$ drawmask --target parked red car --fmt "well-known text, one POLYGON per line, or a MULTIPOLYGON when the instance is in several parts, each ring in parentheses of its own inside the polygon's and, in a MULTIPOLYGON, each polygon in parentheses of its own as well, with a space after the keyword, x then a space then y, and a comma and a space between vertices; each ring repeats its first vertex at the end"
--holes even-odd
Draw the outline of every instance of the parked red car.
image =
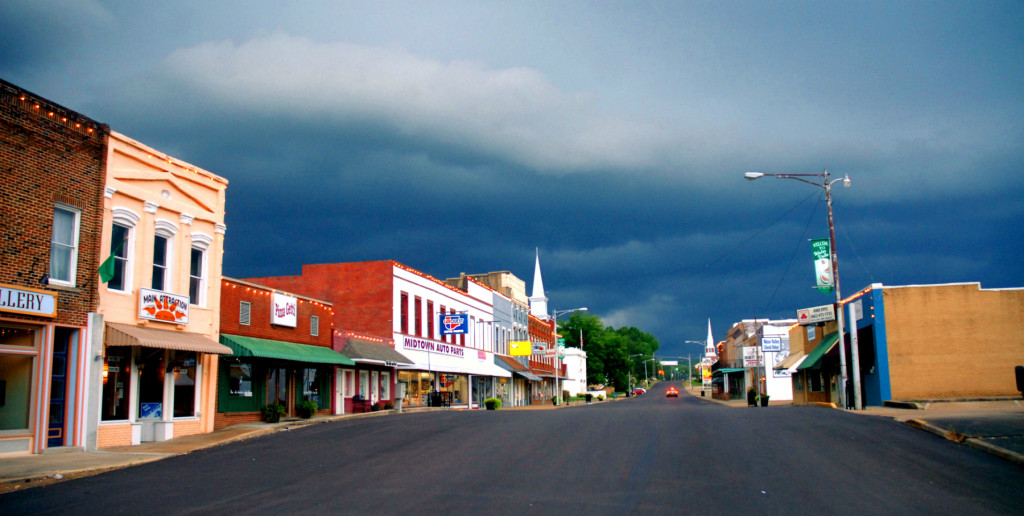
POLYGON ((635 387, 630 393, 634 396, 642 395, 646 393, 646 389, 639 387, 635 387))

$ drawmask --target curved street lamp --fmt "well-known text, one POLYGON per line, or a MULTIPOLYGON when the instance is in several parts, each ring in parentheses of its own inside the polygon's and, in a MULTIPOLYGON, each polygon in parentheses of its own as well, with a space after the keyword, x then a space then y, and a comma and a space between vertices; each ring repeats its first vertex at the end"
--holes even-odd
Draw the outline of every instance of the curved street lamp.
MULTIPOLYGON (((579 311, 587 311, 588 307, 582 307, 566 310, 552 310, 553 330, 555 334, 556 356, 555 364, 556 374, 555 397, 561 399, 560 382, 560 373, 562 357, 559 354, 557 350, 557 320, 558 316, 579 311)), ((586 383, 585 378, 583 383, 586 383)))
MULTIPOLYGON (((826 168, 821 174, 776 174, 757 172, 748 172, 744 174, 745 179, 752 181, 767 176, 776 177, 782 179, 794 179, 824 189, 826 194, 828 222, 831 249, 832 271, 835 285, 838 340, 840 347, 842 394, 845 401, 846 394, 847 376, 844 337, 844 320, 842 306, 842 298, 840 288, 839 271, 834 228, 831 189, 832 184, 842 181, 844 187, 850 187, 851 181, 848 175, 838 179, 830 180, 829 172, 826 168), (821 183, 805 179, 809 177, 821 178, 821 183)), ((854 346, 851 350, 854 370, 854 406, 858 411, 861 407, 859 361, 858 351, 854 346)))

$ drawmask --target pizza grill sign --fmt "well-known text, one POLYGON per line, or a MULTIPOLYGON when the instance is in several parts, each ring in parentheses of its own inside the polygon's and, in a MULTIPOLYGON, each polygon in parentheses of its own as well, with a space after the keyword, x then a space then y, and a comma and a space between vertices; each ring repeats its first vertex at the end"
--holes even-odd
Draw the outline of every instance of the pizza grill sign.
POLYGON ((297 298, 276 292, 275 291, 272 295, 271 311, 271 324, 281 326, 291 327, 293 328, 297 326, 297 298))

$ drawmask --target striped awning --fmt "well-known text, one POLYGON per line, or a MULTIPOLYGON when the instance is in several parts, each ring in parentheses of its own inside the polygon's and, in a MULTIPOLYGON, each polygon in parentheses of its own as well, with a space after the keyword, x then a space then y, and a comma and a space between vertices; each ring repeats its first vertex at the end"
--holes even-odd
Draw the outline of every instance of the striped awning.
POLYGON ((144 347, 229 355, 233 353, 231 349, 202 335, 180 331, 164 330, 147 327, 114 323, 106 323, 105 340, 107 346, 139 346, 144 347))

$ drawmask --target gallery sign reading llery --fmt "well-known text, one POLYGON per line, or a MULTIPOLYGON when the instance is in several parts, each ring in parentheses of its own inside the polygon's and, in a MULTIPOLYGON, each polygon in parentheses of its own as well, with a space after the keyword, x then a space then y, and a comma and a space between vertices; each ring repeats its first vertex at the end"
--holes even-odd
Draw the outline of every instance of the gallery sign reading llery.
POLYGON ((43 291, 5 285, 0 285, 0 311, 48 317, 56 317, 57 298, 55 294, 43 291))

